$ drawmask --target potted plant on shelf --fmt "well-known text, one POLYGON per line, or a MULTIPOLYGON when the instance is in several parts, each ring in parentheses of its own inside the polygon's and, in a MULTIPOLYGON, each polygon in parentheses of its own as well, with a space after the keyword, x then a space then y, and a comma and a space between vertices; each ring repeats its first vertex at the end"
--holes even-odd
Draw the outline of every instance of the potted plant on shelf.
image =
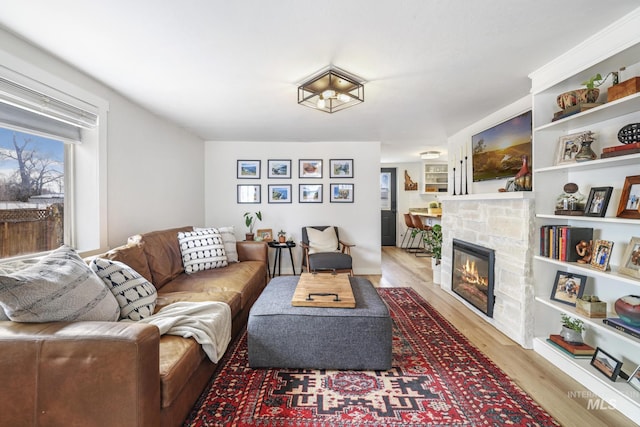
POLYGON ((432 215, 441 215, 442 211, 440 202, 434 201, 433 201, 429 203, 428 209, 428 213, 432 215))
POLYGON ((255 236, 253 230, 256 222, 262 220, 262 215, 260 210, 254 213, 248 212, 244 212, 245 224, 250 231, 244 235, 247 241, 253 241, 255 236))
POLYGON ((441 224, 435 224, 425 234, 423 238, 426 248, 430 249, 432 256, 432 260, 433 282, 437 284, 441 283, 441 268, 442 246, 443 238, 441 224))
POLYGON ((278 233, 278 239, 279 243, 285 243, 286 241, 286 233, 284 230, 280 230, 278 233))
POLYGON ((574 344, 583 344, 582 332, 584 331, 584 324, 582 320, 571 317, 566 314, 562 313, 561 317, 563 326, 562 327, 561 336, 563 340, 569 343, 574 344))
POLYGON ((596 103, 600 93, 599 87, 607 80, 609 76, 613 76, 613 85, 618 84, 618 72, 611 72, 603 78, 600 73, 598 73, 587 80, 581 83, 585 88, 565 92, 557 96, 557 105, 563 110, 573 106, 585 103, 596 103))

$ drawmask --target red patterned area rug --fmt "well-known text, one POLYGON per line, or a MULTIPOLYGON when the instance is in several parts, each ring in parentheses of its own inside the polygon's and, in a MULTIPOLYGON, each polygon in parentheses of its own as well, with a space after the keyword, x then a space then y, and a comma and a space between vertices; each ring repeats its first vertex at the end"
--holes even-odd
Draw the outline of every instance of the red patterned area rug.
POLYGON ((283 427, 388 426, 555 426, 559 425, 522 390, 411 288, 378 288, 379 293, 390 308, 394 322, 393 341, 393 368, 387 371, 357 371, 278 369, 252 369, 248 368, 246 332, 231 344, 209 386, 202 395, 184 424, 189 427, 210 426, 279 426, 283 427))

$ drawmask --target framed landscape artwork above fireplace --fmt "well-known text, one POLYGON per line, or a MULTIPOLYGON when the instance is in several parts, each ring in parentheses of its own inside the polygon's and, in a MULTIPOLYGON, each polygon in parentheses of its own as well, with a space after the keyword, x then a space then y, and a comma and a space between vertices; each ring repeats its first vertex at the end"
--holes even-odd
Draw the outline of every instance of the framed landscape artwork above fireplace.
POLYGON ((494 274, 495 254, 494 250, 453 238, 453 247, 452 290, 466 301, 474 306, 488 317, 493 317, 494 297, 494 274))

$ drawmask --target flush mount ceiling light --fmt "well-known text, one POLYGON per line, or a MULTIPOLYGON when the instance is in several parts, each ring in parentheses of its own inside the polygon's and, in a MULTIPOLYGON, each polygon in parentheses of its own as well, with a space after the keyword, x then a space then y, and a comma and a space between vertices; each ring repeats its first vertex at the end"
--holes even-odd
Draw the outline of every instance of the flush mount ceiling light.
POLYGON ((298 103, 325 112, 331 113, 345 109, 357 104, 364 102, 364 81, 360 78, 341 69, 334 66, 329 66, 308 79, 298 87, 298 103))
POLYGON ((431 159, 435 159, 441 156, 439 151, 427 151, 420 153, 421 160, 422 159, 426 160, 431 159))

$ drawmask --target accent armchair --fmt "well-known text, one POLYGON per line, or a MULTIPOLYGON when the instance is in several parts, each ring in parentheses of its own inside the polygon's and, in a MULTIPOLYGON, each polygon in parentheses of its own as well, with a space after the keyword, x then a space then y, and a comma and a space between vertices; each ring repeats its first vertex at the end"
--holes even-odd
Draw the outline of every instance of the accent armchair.
POLYGON ((302 262, 303 270, 305 266, 308 272, 330 271, 338 273, 348 273, 353 277, 352 258, 350 252, 351 247, 356 246, 339 240, 338 227, 332 226, 310 226, 302 228, 302 238, 301 245, 303 253, 302 262))

